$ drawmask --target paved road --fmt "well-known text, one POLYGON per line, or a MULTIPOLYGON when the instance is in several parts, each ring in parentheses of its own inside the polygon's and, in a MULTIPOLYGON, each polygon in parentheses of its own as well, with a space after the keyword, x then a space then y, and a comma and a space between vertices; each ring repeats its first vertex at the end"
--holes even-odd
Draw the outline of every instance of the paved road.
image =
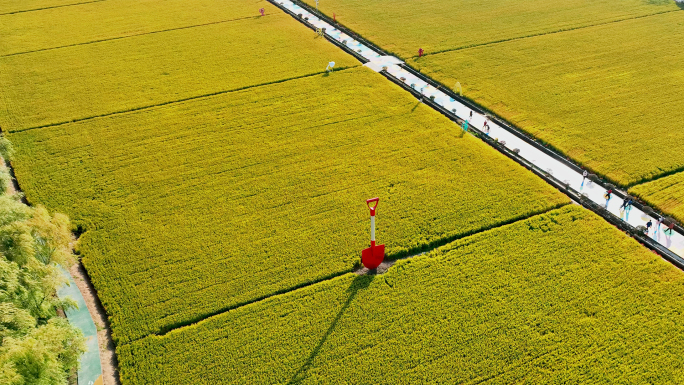
MULTIPOLYGON (((614 197, 607 202, 604 197, 605 189, 599 185, 584 180, 580 172, 540 150, 536 147, 521 139, 506 128, 489 121, 489 136, 505 142, 506 148, 519 150, 519 155, 531 163, 552 175, 558 180, 568 183, 571 188, 585 195, 593 201, 605 207, 612 213, 634 226, 645 225, 648 220, 652 220, 654 226, 649 234, 653 239, 679 256, 684 258, 684 235, 677 232, 666 234, 664 226, 656 228, 655 224, 658 220, 633 207, 628 210, 621 210, 622 199, 614 197)), ((428 98, 435 96, 433 101, 463 120, 469 120, 469 125, 482 131, 487 118, 422 80, 405 69, 401 67, 402 61, 395 57, 383 55, 370 48, 289 0, 274 0, 282 7, 303 18, 308 18, 307 22, 320 29, 327 35, 352 49, 369 62, 363 65, 378 72, 385 70, 396 79, 402 81, 428 98), (469 119, 471 112, 473 117, 469 119)))

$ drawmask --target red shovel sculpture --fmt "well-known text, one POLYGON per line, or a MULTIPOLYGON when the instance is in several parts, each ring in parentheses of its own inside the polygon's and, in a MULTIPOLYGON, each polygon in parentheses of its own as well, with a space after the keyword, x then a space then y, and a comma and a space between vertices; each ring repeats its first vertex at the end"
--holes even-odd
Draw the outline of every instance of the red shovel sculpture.
POLYGON ((385 245, 375 245, 375 214, 379 201, 378 197, 366 200, 367 205, 370 210, 371 222, 371 245, 369 248, 362 250, 362 262, 365 267, 372 270, 378 267, 382 262, 384 258, 384 253, 385 245), (371 207, 372 202, 376 203, 371 207))

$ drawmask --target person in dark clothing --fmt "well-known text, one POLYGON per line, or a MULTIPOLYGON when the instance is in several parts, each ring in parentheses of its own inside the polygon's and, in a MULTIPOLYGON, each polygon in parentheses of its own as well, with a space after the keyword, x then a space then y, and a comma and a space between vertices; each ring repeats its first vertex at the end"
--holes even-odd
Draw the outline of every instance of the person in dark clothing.
POLYGON ((670 222, 668 226, 668 229, 665 230, 665 232, 669 232, 670 236, 673 232, 674 226, 675 226, 674 222, 670 222))
POLYGON ((620 205, 620 209, 627 209, 627 207, 629 204, 630 199, 629 197, 625 197, 621 206, 620 205))
POLYGON ((646 233, 648 234, 650 231, 651 225, 652 227, 652 222, 650 218, 649 220, 646 224, 646 233))

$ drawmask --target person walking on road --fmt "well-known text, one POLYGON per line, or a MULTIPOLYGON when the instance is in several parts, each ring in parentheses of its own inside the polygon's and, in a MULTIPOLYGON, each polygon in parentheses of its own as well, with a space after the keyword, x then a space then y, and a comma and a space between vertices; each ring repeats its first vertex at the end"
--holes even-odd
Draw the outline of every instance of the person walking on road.
POLYGON ((646 224, 646 234, 648 235, 650 231, 650 229, 653 223, 652 222, 650 218, 646 224))
POLYGON ((585 181, 588 175, 588 171, 587 170, 583 170, 582 176, 583 176, 582 184, 584 184, 585 181))
POLYGON ((612 192, 613 192, 612 189, 608 189, 605 194, 604 197, 606 200, 605 208, 608 208, 608 205, 611 198, 612 192))
POLYGON ((620 207, 621 211, 623 209, 627 209, 627 207, 629 204, 630 199, 629 197, 625 197, 621 206, 620 207))
POLYGON ((657 219, 655 231, 659 231, 662 223, 663 222, 663 218, 662 216, 658 216, 658 219, 657 219))
POLYGON ((673 231, 675 224, 674 222, 670 222, 667 229, 664 231, 665 233, 669 232, 670 236, 673 232, 673 231))

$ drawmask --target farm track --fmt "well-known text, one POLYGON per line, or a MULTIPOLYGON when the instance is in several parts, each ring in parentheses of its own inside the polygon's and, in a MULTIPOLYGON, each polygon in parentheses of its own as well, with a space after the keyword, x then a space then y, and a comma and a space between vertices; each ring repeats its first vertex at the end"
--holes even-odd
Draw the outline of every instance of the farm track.
MULTIPOLYGON (((522 36, 476 44, 469 45, 426 53, 422 56, 431 56, 473 48, 494 45, 509 42, 522 40, 537 37, 557 34, 567 32, 591 28, 601 26, 619 23, 621 22, 646 18, 675 12, 679 12, 683 9, 677 10, 670 10, 646 15, 642 15, 599 23, 563 29, 559 29, 559 30, 522 36)), ((413 58, 418 58, 418 55, 414 55, 406 58, 406 59, 413 58)))
MULTIPOLYGON (((228 90, 224 90, 185 98, 165 102, 151 105, 144 106, 102 114, 53 123, 45 125, 30 127, 18 130, 12 130, 11 133, 16 133, 45 128, 59 126, 72 123, 85 121, 102 118, 150 109, 163 106, 186 102, 187 101, 198 100, 224 94, 241 91, 248 89, 256 88, 310 77, 317 76, 325 72, 325 71, 319 72, 283 79, 228 90)), ((347 67, 345 68, 341 68, 335 72, 343 71, 355 67, 347 67)), ((4 131, 0 127, 0 133, 4 131)))
POLYGON ((0 13, 0 16, 16 14, 30 12, 46 10, 51 9, 67 7, 95 3, 107 1, 108 0, 90 0, 92 1, 88 1, 76 3, 60 5, 45 7, 38 8, 25 10, 21 10, 2 13, 0 13))
POLYGON ((257 19, 275 15, 273 14, 268 14, 263 16, 250 16, 205 23, 179 27, 171 28, 128 35, 95 40, 65 45, 20 52, 13 53, 2 55, 0 55, 0 58, 9 57, 46 51, 50 51, 60 49, 86 45, 99 43, 124 39, 160 33, 182 30, 213 25, 221 24, 238 21, 252 19, 257 19))

